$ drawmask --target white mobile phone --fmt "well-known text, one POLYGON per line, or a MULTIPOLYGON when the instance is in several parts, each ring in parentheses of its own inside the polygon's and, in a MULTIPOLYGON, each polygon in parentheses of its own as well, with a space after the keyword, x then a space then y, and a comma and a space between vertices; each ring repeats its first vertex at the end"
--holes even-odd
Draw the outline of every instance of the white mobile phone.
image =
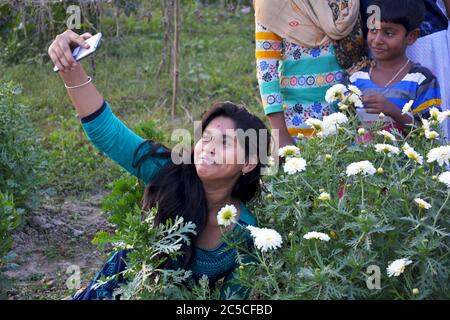
MULTIPOLYGON (((79 46, 75 48, 72 52, 72 54, 75 60, 78 61, 94 53, 98 47, 99 46, 102 35, 101 33, 97 33, 97 34, 86 40, 86 42, 91 46, 88 48, 83 48, 79 46)), ((58 72, 56 71, 60 71, 56 65, 53 70, 53 71, 58 72)))

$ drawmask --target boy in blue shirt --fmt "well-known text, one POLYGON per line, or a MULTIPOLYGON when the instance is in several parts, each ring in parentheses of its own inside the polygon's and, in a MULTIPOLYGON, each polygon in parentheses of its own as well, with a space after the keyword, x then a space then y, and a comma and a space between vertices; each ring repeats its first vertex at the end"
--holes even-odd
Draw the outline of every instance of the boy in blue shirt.
POLYGON ((441 97, 437 79, 428 69, 411 61, 406 54, 406 49, 416 41, 420 34, 420 26, 425 16, 425 7, 422 0, 375 0, 371 4, 379 6, 381 15, 381 20, 377 26, 376 21, 369 21, 373 27, 368 31, 367 41, 372 54, 373 60, 372 66, 355 73, 349 78, 349 82, 359 88, 363 94, 364 112, 366 116, 382 114, 393 123, 385 129, 397 128, 401 133, 415 120, 429 117, 429 109, 434 106, 440 109, 441 97), (407 113, 402 113, 403 106, 412 100, 414 101, 411 107, 413 117, 407 113))

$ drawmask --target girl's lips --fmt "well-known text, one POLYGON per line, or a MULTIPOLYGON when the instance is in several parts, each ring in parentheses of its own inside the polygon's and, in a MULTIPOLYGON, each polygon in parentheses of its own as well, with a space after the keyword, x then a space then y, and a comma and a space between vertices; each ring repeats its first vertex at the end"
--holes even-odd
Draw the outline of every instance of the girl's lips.
POLYGON ((211 165, 215 164, 216 163, 212 160, 208 158, 202 157, 200 157, 199 162, 200 164, 211 165))

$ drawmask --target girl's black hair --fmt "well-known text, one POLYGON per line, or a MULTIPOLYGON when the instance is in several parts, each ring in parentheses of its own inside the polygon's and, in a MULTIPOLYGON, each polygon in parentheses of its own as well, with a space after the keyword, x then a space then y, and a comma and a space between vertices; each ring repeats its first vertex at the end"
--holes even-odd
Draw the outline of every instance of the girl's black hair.
POLYGON ((371 4, 379 7, 381 11, 381 22, 395 23, 403 25, 408 33, 420 27, 425 18, 425 5, 423 0, 374 0, 371 4))
MULTIPOLYGON (((207 220, 208 209, 205 191, 196 171, 192 151, 190 164, 175 164, 171 161, 161 169, 153 180, 145 189, 142 209, 148 209, 154 207, 158 209, 155 219, 155 225, 163 223, 168 219, 174 220, 176 216, 182 216, 185 221, 192 221, 196 226, 197 235, 190 235, 191 246, 184 245, 182 249, 183 253, 181 264, 183 268, 187 268, 192 260, 193 256, 192 246, 205 227, 207 220)), ((265 135, 267 151, 270 138, 267 128, 261 119, 247 111, 244 107, 236 105, 230 102, 216 103, 202 118, 202 133, 212 120, 220 116, 228 118, 234 122, 236 129, 242 129, 244 132, 249 129, 256 129, 257 145, 256 151, 259 156, 260 131, 265 135)), ((240 176, 232 191, 232 195, 245 203, 249 201, 260 191, 261 161, 268 154, 264 154, 259 158, 256 167, 249 173, 240 176)), ((149 152, 135 162, 138 168, 148 157, 171 158, 171 151, 164 147, 167 151, 161 152, 162 145, 152 142, 149 152)), ((244 147, 247 159, 252 151, 247 140, 244 147)), ((150 142, 146 141, 140 146, 150 142)))

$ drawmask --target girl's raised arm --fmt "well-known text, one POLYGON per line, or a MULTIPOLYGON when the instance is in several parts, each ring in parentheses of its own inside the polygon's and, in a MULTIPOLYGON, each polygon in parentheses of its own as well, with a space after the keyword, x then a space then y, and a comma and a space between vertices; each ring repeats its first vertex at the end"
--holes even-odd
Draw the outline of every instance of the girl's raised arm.
POLYGON ((84 70, 81 64, 73 58, 71 48, 78 46, 89 48, 85 40, 90 38, 92 35, 88 33, 79 35, 69 29, 63 33, 58 35, 48 49, 48 53, 53 63, 58 67, 60 76, 64 82, 71 100, 80 117, 88 116, 98 110, 102 105, 103 101, 103 97, 97 90, 84 70))

